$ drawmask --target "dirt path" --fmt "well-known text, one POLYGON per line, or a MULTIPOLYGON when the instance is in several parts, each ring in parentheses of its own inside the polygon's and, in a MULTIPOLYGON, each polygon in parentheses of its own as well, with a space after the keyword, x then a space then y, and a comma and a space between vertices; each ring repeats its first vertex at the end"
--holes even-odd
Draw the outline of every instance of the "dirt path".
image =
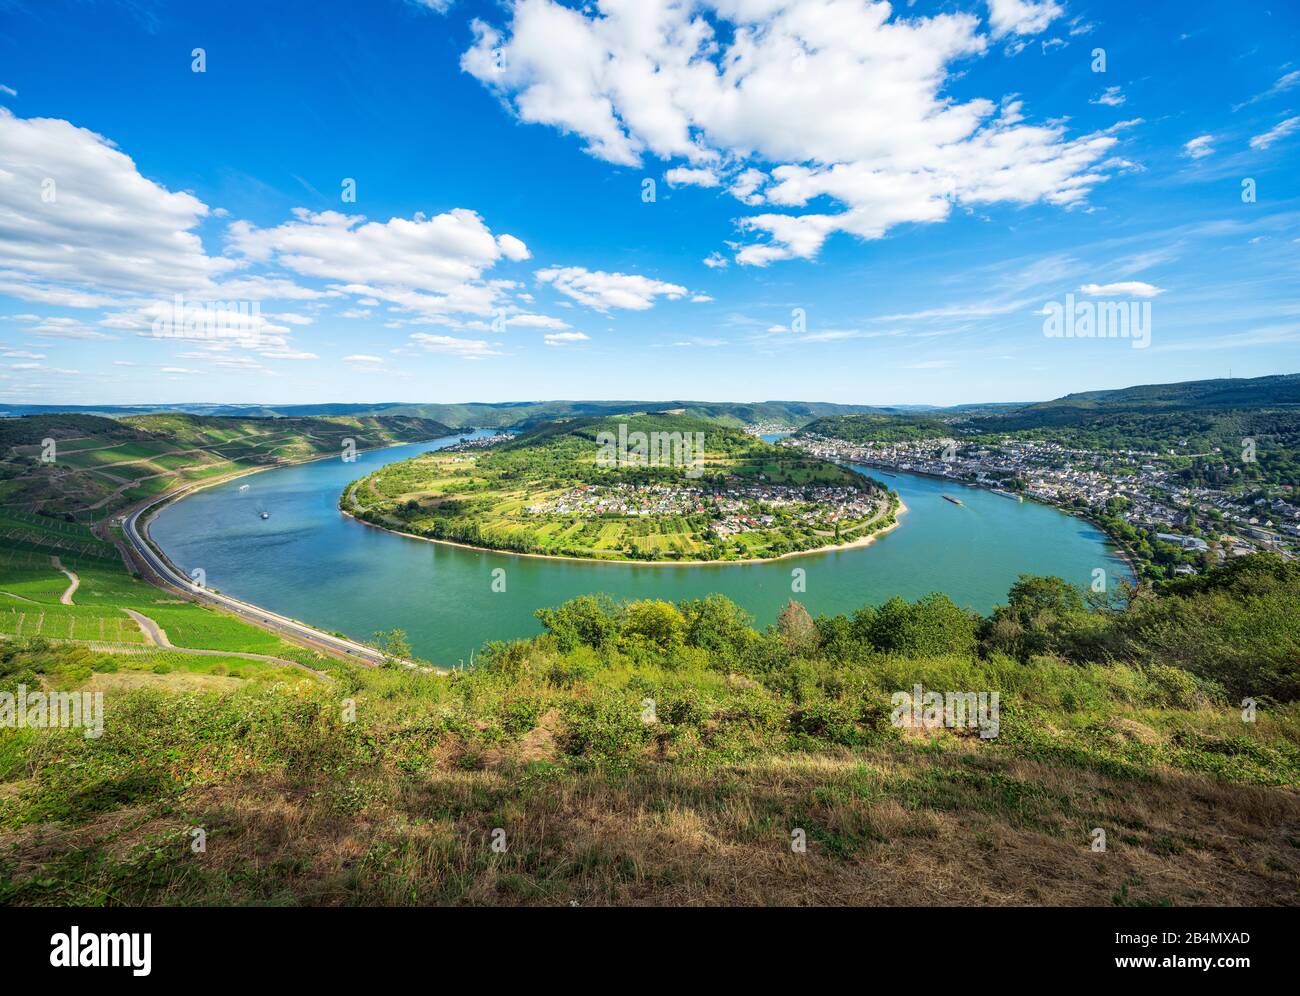
POLYGON ((332 680, 329 676, 315 670, 299 662, 273 656, 247 652, 185 648, 174 646, 163 629, 152 619, 132 609, 123 609, 139 627, 147 644, 170 651, 191 655, 229 657, 269 662, 298 669, 328 681, 332 680))
POLYGON ((70 581, 69 587, 61 594, 60 599, 61 604, 66 605, 74 605, 73 596, 80 584, 79 577, 73 572, 63 567, 59 557, 52 555, 50 559, 53 566, 67 576, 70 581))

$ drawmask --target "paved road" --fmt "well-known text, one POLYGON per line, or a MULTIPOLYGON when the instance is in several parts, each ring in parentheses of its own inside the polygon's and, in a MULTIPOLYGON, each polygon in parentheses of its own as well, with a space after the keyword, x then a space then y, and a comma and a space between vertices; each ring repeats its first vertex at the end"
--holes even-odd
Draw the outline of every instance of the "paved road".
MULTIPOLYGON (((179 573, 148 544, 141 534, 140 518, 167 498, 162 498, 144 504, 126 513, 123 519, 123 531, 136 557, 159 583, 178 592, 195 601, 217 606, 236 615, 253 624, 325 653, 371 665, 377 665, 385 661, 385 655, 375 649, 345 638, 335 636, 220 593, 201 587, 179 573)), ((446 672, 441 669, 428 669, 409 661, 399 661, 402 665, 412 670, 446 672)))

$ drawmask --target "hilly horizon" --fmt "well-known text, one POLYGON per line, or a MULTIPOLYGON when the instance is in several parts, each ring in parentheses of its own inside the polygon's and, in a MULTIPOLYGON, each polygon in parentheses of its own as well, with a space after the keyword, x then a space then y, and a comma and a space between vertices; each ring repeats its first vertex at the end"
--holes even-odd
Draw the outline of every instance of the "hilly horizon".
POLYGON ((399 415, 431 419, 454 426, 511 427, 559 417, 577 417, 642 410, 684 409, 689 413, 741 425, 786 419, 810 421, 830 415, 879 414, 977 414, 1050 413, 1067 409, 1083 413, 1300 405, 1300 373, 1246 378, 1222 378, 1070 393, 1050 401, 965 403, 948 406, 914 405, 855 405, 800 401, 720 402, 681 400, 530 400, 506 402, 424 403, 401 402, 273 405, 226 405, 198 403, 162 405, 0 405, 0 417, 62 412, 127 416, 169 411, 227 417, 281 417, 399 415))

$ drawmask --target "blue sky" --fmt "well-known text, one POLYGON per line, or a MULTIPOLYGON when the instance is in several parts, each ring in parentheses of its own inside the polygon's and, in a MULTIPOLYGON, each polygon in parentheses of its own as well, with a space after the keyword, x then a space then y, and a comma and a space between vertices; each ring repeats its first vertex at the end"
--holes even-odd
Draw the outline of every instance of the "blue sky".
POLYGON ((487 401, 556 398, 794 399, 883 404, 1033 400, 1105 386, 1300 371, 1299 10, 1287 3, 1211 4, 1001 0, 883 5, 848 0, 558 3, 380 0, 302 4, 0 0, 0 401, 12 403, 487 401), (1042 311, 1070 294, 1079 300, 1150 303, 1151 342, 1047 338, 1042 311), (178 294, 183 306, 209 308, 203 321, 173 322, 178 294))

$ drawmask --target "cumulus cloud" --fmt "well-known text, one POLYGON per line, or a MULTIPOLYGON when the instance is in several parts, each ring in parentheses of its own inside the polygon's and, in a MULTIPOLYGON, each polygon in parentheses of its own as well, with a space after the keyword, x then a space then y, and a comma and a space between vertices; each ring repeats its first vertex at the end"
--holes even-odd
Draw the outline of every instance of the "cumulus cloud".
POLYGON ((737 199, 752 206, 763 202, 762 195, 756 192, 767 182, 768 178, 761 170, 750 167, 738 174, 729 188, 729 192, 737 199))
POLYGON ((1151 298, 1163 293, 1165 289, 1140 281, 1125 281, 1105 284, 1088 283, 1080 287, 1080 292, 1086 295, 1094 297, 1128 297, 1151 298))
POLYGON ((1045 30, 1052 21, 1063 14, 1063 8, 1052 0, 988 0, 990 28, 995 39, 1010 34, 1026 36, 1038 34, 1045 30))
POLYGON ((1253 137, 1249 140, 1249 146, 1256 150, 1266 150, 1276 142, 1286 137, 1300 128, 1300 116, 1285 119, 1267 132, 1253 137))
POLYGON ((1183 146, 1183 155, 1188 158, 1196 160, 1212 155, 1215 151, 1212 144, 1215 139, 1212 135, 1206 134, 1191 139, 1183 146))
POLYGON ((189 193, 171 191, 141 175, 133 161, 103 136, 63 120, 43 118, 22 119, 0 106, 0 267, 15 276, 0 291, 28 300, 92 307, 105 303, 119 293, 185 290, 211 286, 214 279, 238 266, 235 261, 207 255, 195 229, 210 214, 207 206, 189 193))
POLYGON ((556 290, 581 304, 603 313, 615 309, 648 310, 659 296, 675 301, 689 294, 686 287, 639 275, 587 270, 582 267, 554 267, 536 271, 537 280, 553 285, 556 290))
POLYGON ((526 259, 529 253, 521 241, 511 236, 495 237, 476 212, 460 208, 431 218, 393 218, 385 223, 367 221, 364 217, 331 211, 315 213, 300 208, 293 212, 297 219, 272 228, 260 229, 240 220, 230 225, 229 241, 233 250, 252 262, 274 262, 304 276, 446 294, 479 277, 501 258, 526 259))
POLYGON ((720 178, 713 170, 706 168, 677 167, 669 170, 665 173, 665 180, 672 186, 686 186, 691 185, 709 188, 719 186, 721 182, 720 178))
MULTIPOLYGON (((618 165, 640 165, 646 156, 682 161, 670 174, 716 176, 741 203, 797 207, 818 196, 828 195, 839 208, 812 214, 761 213, 741 220, 741 228, 760 240, 737 247, 736 260, 758 266, 786 258, 815 256, 830 233, 841 232, 877 239, 896 224, 944 220, 954 206, 997 202, 1077 204, 1110 173, 1102 164, 1117 140, 1112 130, 1069 139, 1063 123, 1027 124, 1020 102, 954 98, 944 91, 957 63, 986 52, 988 40, 977 17, 967 12, 900 18, 888 4, 825 0, 786 4, 770 0, 647 0, 574 10, 550 0, 513 0, 507 27, 474 20, 475 44, 462 56, 462 66, 500 96, 523 122, 545 124, 581 137, 589 154, 618 165)), ((1057 3, 993 0, 989 22, 995 36, 1039 32, 1063 11, 1057 3)))

